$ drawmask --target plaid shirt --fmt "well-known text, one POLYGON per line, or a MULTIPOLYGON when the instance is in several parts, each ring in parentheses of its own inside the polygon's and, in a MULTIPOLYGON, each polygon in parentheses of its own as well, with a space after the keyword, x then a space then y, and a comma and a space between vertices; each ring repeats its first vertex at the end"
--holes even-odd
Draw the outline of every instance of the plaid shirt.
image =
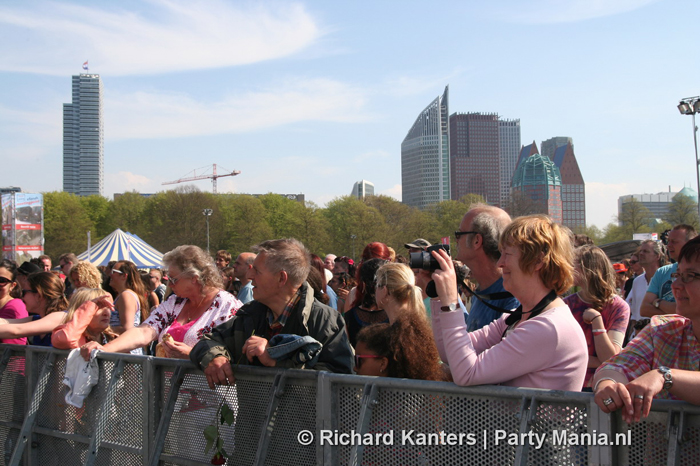
POLYGON ((285 325, 288 318, 299 302, 301 295, 301 287, 295 294, 287 304, 278 319, 276 320, 273 312, 268 308, 267 315, 268 323, 270 330, 270 337, 274 336, 280 333, 282 329, 285 325))
MULTIPOLYGON (((677 315, 659 315, 652 317, 650 324, 617 355, 602 364, 597 371, 612 370, 622 373, 631 381, 644 374, 661 366, 685 370, 700 371, 700 345, 693 331, 692 322, 684 317, 677 315)), ((662 390, 654 399, 678 399, 666 391, 662 390)))

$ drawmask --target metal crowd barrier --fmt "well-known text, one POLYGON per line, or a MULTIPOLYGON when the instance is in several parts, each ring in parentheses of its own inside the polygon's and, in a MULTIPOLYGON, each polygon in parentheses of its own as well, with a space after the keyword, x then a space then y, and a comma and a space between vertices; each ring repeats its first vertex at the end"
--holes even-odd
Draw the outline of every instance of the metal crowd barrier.
POLYGON ((246 465, 361 465, 454 465, 458 464, 539 465, 691 465, 700 463, 700 407, 680 402, 655 401, 649 417, 631 426, 623 423, 619 415, 603 414, 595 405, 591 394, 494 386, 460 387, 447 383, 341 375, 310 371, 264 369, 242 366, 236 369, 236 385, 210 390, 202 373, 187 361, 107 353, 99 353, 100 381, 79 409, 65 403, 66 388, 62 382, 68 352, 33 346, 0 345, 0 465, 175 465, 194 466, 211 464, 213 453, 205 453, 204 429, 215 421, 220 404, 224 399, 236 414, 235 424, 219 428, 226 452, 232 455, 227 464, 246 465))

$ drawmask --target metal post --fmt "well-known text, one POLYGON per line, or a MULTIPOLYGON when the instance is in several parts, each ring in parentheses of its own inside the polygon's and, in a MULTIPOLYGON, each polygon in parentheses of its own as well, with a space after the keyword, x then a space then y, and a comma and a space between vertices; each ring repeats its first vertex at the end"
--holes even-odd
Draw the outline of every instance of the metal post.
POLYGON ((209 255, 210 251, 210 244, 209 223, 209 217, 212 215, 213 211, 212 209, 205 209, 204 208, 203 213, 204 214, 206 219, 207 243, 207 252, 209 255))
POLYGON ((697 190, 698 196, 698 213, 700 219, 700 160, 698 157, 698 152, 697 133, 698 129, 696 125, 695 116, 695 111, 692 115, 693 132, 694 138, 694 143, 696 162, 696 176, 697 184, 698 192, 697 190))
POLYGON ((352 240, 352 252, 353 250, 352 257, 354 261, 355 259, 355 240, 357 236, 353 234, 350 235, 350 236, 352 240))

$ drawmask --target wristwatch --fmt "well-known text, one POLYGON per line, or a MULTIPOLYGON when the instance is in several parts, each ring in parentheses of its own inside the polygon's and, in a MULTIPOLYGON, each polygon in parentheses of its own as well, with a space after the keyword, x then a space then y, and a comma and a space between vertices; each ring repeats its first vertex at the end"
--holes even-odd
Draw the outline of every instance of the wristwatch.
POLYGON ((672 375, 671 373, 671 369, 665 366, 660 366, 659 365, 658 370, 662 375, 664 380, 663 388, 664 390, 668 390, 672 387, 673 383, 672 375))
POLYGON ((459 303, 451 303, 451 304, 444 306, 440 307, 441 311, 446 312, 450 312, 454 311, 459 307, 459 303))
POLYGON ((657 309, 661 308, 660 307, 661 298, 658 298, 653 301, 653 306, 657 309))

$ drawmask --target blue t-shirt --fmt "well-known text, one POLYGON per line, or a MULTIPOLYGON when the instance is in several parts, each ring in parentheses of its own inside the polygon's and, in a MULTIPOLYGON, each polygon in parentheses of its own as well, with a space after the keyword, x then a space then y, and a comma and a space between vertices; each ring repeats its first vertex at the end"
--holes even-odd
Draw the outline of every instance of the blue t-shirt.
MULTIPOLYGON (((479 329, 489 324, 500 317, 502 313, 492 309, 485 304, 478 298, 472 296, 472 305, 468 315, 465 318, 467 327, 467 331, 471 332, 479 329)), ((494 306, 510 310, 518 307, 519 303, 517 299, 513 297, 509 298, 496 300, 488 300, 488 303, 494 306)), ((503 287, 503 279, 501 277, 489 287, 483 290, 477 289, 477 294, 490 294, 507 291, 503 287)))
POLYGON ((238 293, 237 298, 240 301, 244 304, 246 304, 254 299, 253 294, 253 290, 252 281, 247 281, 249 282, 242 286, 238 293))
POLYGON ((658 268, 650 282, 647 292, 653 293, 664 301, 675 302, 675 299, 672 292, 671 285, 673 281, 671 274, 676 272, 678 265, 679 264, 676 263, 668 265, 658 268))
POLYGON ((326 292, 327 296, 329 297, 329 301, 328 306, 332 307, 333 309, 337 310, 337 295, 334 290, 329 286, 331 285, 327 285, 326 292))

